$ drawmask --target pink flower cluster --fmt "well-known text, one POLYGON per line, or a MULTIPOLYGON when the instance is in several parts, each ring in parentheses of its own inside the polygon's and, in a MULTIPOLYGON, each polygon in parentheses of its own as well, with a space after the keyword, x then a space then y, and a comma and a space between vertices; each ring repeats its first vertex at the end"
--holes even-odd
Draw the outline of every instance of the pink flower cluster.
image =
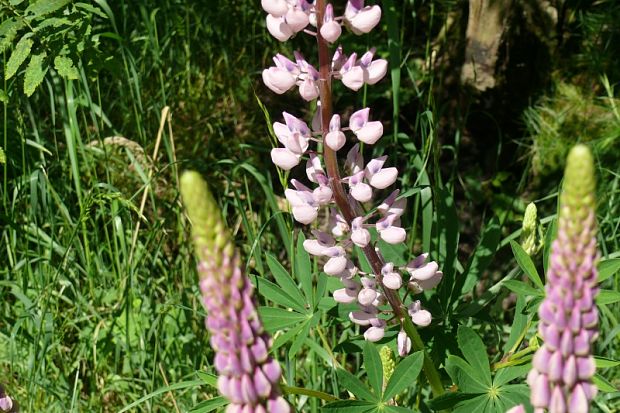
MULTIPOLYGON (((381 308, 386 302, 386 293, 382 289, 398 290, 405 284, 415 294, 436 286, 443 277, 435 261, 427 262, 428 254, 423 254, 400 269, 382 259, 381 274, 362 273, 348 256, 348 252, 354 246, 380 254, 373 244, 372 229, 376 231, 377 237, 390 244, 402 243, 406 238, 406 232, 399 221, 406 207, 406 198, 399 198, 399 190, 394 190, 374 209, 368 207, 368 213, 363 212, 362 204, 371 202, 376 192, 392 186, 397 181, 398 169, 386 165, 388 156, 380 156, 365 163, 359 142, 368 145, 376 144, 383 135, 382 122, 370 120, 370 108, 362 108, 353 113, 345 120, 338 114, 328 114, 329 125, 323 125, 322 107, 320 99, 311 127, 302 120, 287 112, 283 113, 284 123, 274 122, 273 131, 282 146, 271 150, 272 161, 280 168, 288 171, 306 160, 306 175, 313 188, 295 179, 290 180, 293 188, 286 189, 285 194, 296 221, 308 225, 317 220, 320 208, 329 207, 329 224, 327 230, 313 230, 314 238, 304 241, 304 247, 310 254, 324 258, 324 272, 341 280, 344 288, 334 291, 334 299, 340 303, 357 303, 359 308, 348 315, 352 322, 368 327, 363 336, 370 341, 378 341, 384 337, 386 325, 381 308), (320 151, 310 149, 313 142, 335 152, 343 149, 347 142, 347 134, 354 136, 357 141, 348 151, 345 159, 343 177, 327 174, 320 151), (347 201, 357 216, 346 218, 335 202, 335 185, 347 188, 347 201)), ((280 54, 273 58, 275 65, 264 70, 262 76, 265 85, 277 94, 282 94, 296 87, 303 100, 312 101, 321 97, 321 82, 341 81, 344 86, 354 91, 380 81, 387 74, 387 60, 375 58, 374 48, 358 57, 357 53, 345 54, 342 46, 337 46, 330 60, 324 60, 323 68, 317 70, 298 52, 294 52, 294 61, 280 54), (321 75, 329 65, 329 79, 322 79, 321 75)), ((317 7, 304 0, 262 0, 262 6, 268 12, 267 27, 270 33, 280 41, 285 41, 300 31, 319 37, 332 44, 342 35, 341 22, 355 34, 367 33, 379 23, 381 16, 380 6, 364 6, 364 0, 348 0, 342 16, 335 16, 332 4, 325 5, 321 24, 317 24, 317 7), (318 26, 318 33, 308 30, 307 25, 318 26)), ((417 326, 428 326, 432 316, 417 300, 408 305, 407 314, 417 326)), ((404 355, 411 350, 411 341, 402 330, 398 338, 399 354, 404 355)))

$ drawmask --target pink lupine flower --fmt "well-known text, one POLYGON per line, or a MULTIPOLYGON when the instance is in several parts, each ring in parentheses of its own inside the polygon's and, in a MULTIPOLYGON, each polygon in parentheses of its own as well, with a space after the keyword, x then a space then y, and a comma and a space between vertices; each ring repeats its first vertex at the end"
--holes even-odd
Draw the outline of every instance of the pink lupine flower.
POLYGON ((348 261, 346 257, 346 251, 340 246, 335 246, 327 249, 322 252, 324 256, 330 257, 325 264, 323 269, 325 273, 329 275, 336 276, 340 275, 345 269, 347 265, 348 261))
POLYGON ((362 68, 364 75, 364 83, 371 85, 375 84, 379 81, 386 75, 388 63, 385 59, 381 59, 373 60, 375 49, 373 48, 364 54, 359 60, 358 65, 362 68))
POLYGON ((285 170, 289 170, 293 167, 299 164, 300 158, 305 153, 308 148, 310 137, 310 131, 305 122, 285 112, 283 113, 286 124, 275 122, 273 125, 274 132, 279 140, 285 147, 272 149, 271 154, 272 161, 281 168, 285 170))
POLYGON ((364 84, 364 71, 362 67, 356 64, 357 58, 357 54, 353 53, 346 61, 339 70, 339 73, 343 84, 351 90, 356 91, 360 89, 364 84))
POLYGON ((330 3, 326 7, 324 16, 323 23, 320 30, 321 35, 324 39, 330 43, 334 43, 340 36, 342 31, 339 23, 334 20, 334 16, 333 7, 330 3))
MULTIPOLYGON (((338 69, 338 75, 345 86, 352 90, 357 91, 365 84, 373 85, 382 79, 387 72, 387 61, 384 59, 373 60, 374 52, 374 48, 367 52, 357 61, 357 54, 353 53, 338 69)), ((342 52, 339 52, 338 60, 333 60, 332 63, 336 62, 340 63, 342 52)))
POLYGON ((267 69, 263 70, 262 75, 263 81, 268 88, 278 94, 282 94, 289 90, 296 85, 297 79, 301 72, 297 64, 292 61, 281 54, 277 54, 273 59, 275 65, 267 69))
POLYGON ((306 251, 311 254, 317 256, 322 256, 325 250, 329 248, 334 246, 336 242, 333 237, 326 233, 321 231, 313 230, 312 232, 316 237, 316 239, 308 239, 304 241, 303 246, 306 251))
POLYGON ((578 145, 572 149, 568 156, 560 204, 557 239, 553 242, 546 286, 546 297, 539 308, 539 334, 545 342, 537 351, 533 359, 533 367, 528 376, 527 381, 531 388, 531 404, 538 409, 548 409, 549 413, 588 413, 590 401, 596 396, 597 388, 591 381, 595 371, 595 364, 591 352, 591 345, 598 337, 598 314, 594 299, 598 291, 596 265, 599 255, 596 245, 595 193, 594 165, 591 153, 584 145, 578 145))
POLYGON ((334 114, 330 121, 329 127, 329 131, 325 137, 325 144, 333 150, 337 151, 343 147, 346 142, 346 138, 344 134, 341 130, 340 116, 338 114, 334 114))
POLYGON ((399 273, 394 271, 394 267, 393 263, 389 262, 382 267, 383 284, 388 288, 396 290, 402 286, 402 278, 399 273))
POLYGON ((395 221, 399 218, 394 215, 388 215, 377 222, 375 226, 381 238, 386 242, 390 244, 397 244, 403 242, 406 238, 406 231, 402 228, 395 225, 395 221))
POLYGON ((218 391, 232 403, 227 407, 227 412, 252 412, 291 413, 291 408, 280 394, 279 383, 281 375, 280 365, 269 356, 270 337, 264 330, 252 292, 252 284, 243 271, 238 254, 215 201, 198 172, 185 172, 181 179, 181 194, 188 216, 192 223, 192 234, 195 252, 199 260, 198 269, 203 304, 208 314, 205 323, 211 334, 210 341, 215 353, 214 366, 218 373, 218 391))
POLYGON ((288 4, 286 0, 261 0, 261 5, 264 10, 268 13, 274 16, 279 17, 284 16, 288 11, 288 4))
POLYGON ((300 96, 307 101, 311 101, 317 98, 319 95, 318 81, 320 77, 318 71, 306 61, 302 54, 298 52, 294 52, 298 67, 300 68, 301 73, 299 79, 302 81, 298 82, 300 96))
POLYGON ((384 163, 388 159, 385 155, 372 160, 366 165, 365 172, 365 176, 368 180, 371 186, 379 189, 383 189, 393 184, 396 180, 398 175, 398 171, 395 167, 383 168, 384 163))
POLYGON ((293 36, 295 32, 292 28, 286 21, 285 17, 281 16, 277 17, 269 13, 266 18, 266 26, 270 34, 278 40, 282 42, 286 41, 293 36))
POLYGON ((379 22, 381 18, 381 11, 380 7, 376 5, 364 7, 364 0, 348 0, 346 5, 344 17, 345 17, 345 21, 353 33, 358 34, 369 33, 379 22))
POLYGON ((408 312, 412 320, 416 325, 421 326, 427 326, 431 323, 432 319, 430 312, 422 308, 419 300, 412 302, 408 307, 408 312))
POLYGON ((351 239, 354 244, 362 248, 366 247, 371 241, 371 236, 369 232, 363 225, 363 217, 357 217, 352 221, 351 226, 351 239))
POLYGON ((369 341, 374 342, 381 340, 385 334, 386 321, 382 319, 374 318, 376 319, 371 320, 371 326, 364 333, 364 338, 369 341))
POLYGON ((407 204, 406 198, 397 199, 400 192, 398 189, 390 194, 377 208, 377 209, 383 216, 392 215, 399 217, 403 214, 407 204))
POLYGON ((345 288, 339 289, 333 292, 333 297, 336 302, 346 304, 350 304, 355 303, 358 299, 358 294, 361 288, 361 284, 356 281, 344 278, 341 280, 345 288))
POLYGON ((349 232, 350 228, 349 224, 347 222, 342 215, 332 208, 330 211, 329 220, 329 226, 333 235, 337 237, 341 237, 345 234, 349 232))
POLYGON ((313 191, 298 181, 294 179, 290 181, 297 190, 287 189, 285 191, 285 195, 290 204, 291 204, 293 216, 298 222, 305 224, 309 224, 317 218, 318 213, 319 203, 314 196, 313 191))
POLYGON ((432 289, 441 281, 443 274, 439 269, 438 264, 434 261, 425 264, 426 259, 428 258, 428 254, 426 252, 410 262, 405 268, 410 275, 409 288, 415 291, 420 291, 432 289))
POLYGON ((352 114, 349 120, 349 126, 351 130, 361 142, 372 145, 378 141, 383 136, 383 126, 381 122, 377 121, 368 121, 370 109, 368 108, 363 109, 359 110, 352 114))
POLYGON ((373 195, 371 187, 363 181, 364 177, 364 171, 361 171, 353 175, 348 178, 348 182, 350 189, 350 193, 353 198, 358 201, 363 203, 371 200, 373 195))
POLYGON ((404 330, 402 330, 398 333, 397 340, 397 347, 399 355, 402 357, 406 356, 411 350, 412 343, 410 338, 409 338, 404 330))

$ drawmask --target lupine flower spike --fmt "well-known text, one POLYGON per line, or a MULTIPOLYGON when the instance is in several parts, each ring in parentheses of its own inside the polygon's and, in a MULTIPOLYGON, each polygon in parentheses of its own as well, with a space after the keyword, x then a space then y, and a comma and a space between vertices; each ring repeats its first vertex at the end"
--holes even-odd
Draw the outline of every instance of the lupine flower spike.
POLYGON ((318 99, 317 110, 310 127, 302 120, 287 112, 283 113, 284 123, 274 122, 273 129, 282 147, 274 148, 270 154, 274 163, 283 170, 290 170, 306 159, 306 173, 311 187, 293 178, 285 194, 295 220, 308 226, 317 220, 320 207, 329 207, 329 231, 313 231, 314 237, 304 241, 304 248, 311 254, 324 259, 324 272, 341 280, 344 287, 333 292, 334 299, 340 303, 358 303, 359 309, 348 314, 351 321, 368 329, 363 333, 366 340, 375 341, 383 339, 387 325, 381 307, 389 301, 403 329, 398 336, 398 352, 403 357, 412 349, 412 341, 405 331, 406 322, 411 333, 414 325, 422 327, 431 324, 431 315, 416 299, 405 307, 396 291, 405 285, 414 295, 435 287, 443 277, 436 262, 426 262, 428 254, 423 254, 404 267, 399 268, 381 257, 372 239, 370 229, 374 227, 380 239, 390 244, 398 244, 406 239, 406 232, 400 223, 407 201, 398 198, 399 190, 392 191, 373 212, 364 215, 360 204, 370 203, 379 191, 389 188, 397 181, 398 169, 389 165, 387 156, 380 156, 365 163, 358 141, 373 146, 383 135, 383 124, 371 118, 371 109, 367 107, 356 110, 345 120, 337 113, 331 113, 331 96, 318 86, 338 80, 353 91, 380 81, 387 73, 387 60, 375 58, 374 47, 359 56, 355 51, 348 56, 340 45, 336 47, 330 60, 327 44, 336 42, 342 34, 341 21, 355 34, 368 33, 380 22, 381 8, 376 5, 364 5, 364 0, 347 0, 342 16, 336 16, 334 6, 325 1, 287 0, 262 0, 262 5, 267 14, 267 28, 273 36, 284 42, 303 28, 290 23, 293 12, 298 22, 305 22, 299 13, 307 13, 309 25, 317 25, 317 33, 305 31, 317 37, 320 51, 318 72, 298 51, 294 52, 294 61, 280 54, 273 58, 275 65, 262 71, 265 86, 279 95, 297 86, 301 97, 307 101, 318 99), (373 264, 373 273, 362 273, 347 255, 353 245, 361 248, 373 264), (347 144, 346 132, 355 143, 347 152, 342 178, 337 163, 327 161, 327 151, 337 152, 347 144), (315 140, 323 144, 323 154, 310 148, 315 140))
POLYGON ((226 413, 290 413, 291 407, 280 395, 279 384, 281 373, 279 364, 269 356, 270 338, 264 330, 256 309, 256 304, 252 295, 252 285, 242 270, 239 257, 219 210, 204 181, 197 172, 186 172, 181 179, 181 193, 188 216, 192 224, 192 237, 197 258, 203 304, 207 312, 206 325, 211 334, 210 342, 216 353, 214 364, 219 375, 218 386, 219 392, 231 401, 226 413))
POLYGON ((598 314, 594 299, 597 293, 597 262, 599 258, 596 242, 595 201, 595 184, 593 159, 588 147, 580 145, 573 148, 568 156, 561 199, 557 239, 553 242, 549 270, 547 275, 546 296, 539 309, 539 334, 545 342, 534 356, 533 367, 528 376, 527 381, 531 389, 531 402, 537 413, 546 410, 550 413, 589 413, 590 402, 598 392, 591 380, 595 370, 595 364, 591 352, 591 346, 598 336, 598 314))

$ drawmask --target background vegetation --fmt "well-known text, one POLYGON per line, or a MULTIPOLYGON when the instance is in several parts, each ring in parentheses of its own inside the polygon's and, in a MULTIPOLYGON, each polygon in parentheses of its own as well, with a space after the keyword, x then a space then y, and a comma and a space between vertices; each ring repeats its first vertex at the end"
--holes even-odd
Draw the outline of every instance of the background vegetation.
MULTIPOLYGON (((211 357, 177 186, 179 171, 191 167, 203 172, 215 192, 256 279, 273 279, 273 257, 298 276, 306 273, 292 263, 298 233, 281 198, 283 188, 268 155, 271 145, 267 124, 285 108, 302 108, 294 95, 276 99, 260 82, 260 72, 282 46, 268 36, 257 0, 138 0, 132 1, 0 0, 1 199, 0 220, 0 381, 26 412, 116 412, 148 395, 133 411, 157 412, 188 411, 215 394, 195 372, 212 372, 211 357)), ((422 332, 437 359, 460 352, 454 339, 459 324, 469 325, 484 338, 489 356, 502 360, 515 317, 514 297, 498 280, 522 276, 508 241, 518 239, 525 204, 535 200, 545 231, 555 216, 563 160, 572 143, 589 142, 597 158, 599 179, 598 218, 601 229, 599 243, 604 259, 620 258, 620 113, 617 87, 620 80, 620 3, 610 0, 501 1, 500 38, 491 70, 492 86, 483 86, 463 72, 470 52, 470 2, 449 0, 385 0, 383 26, 369 36, 345 40, 345 47, 360 50, 372 45, 392 63, 389 77, 360 97, 374 108, 374 118, 383 120, 387 133, 380 147, 402 171, 402 190, 411 190, 409 213, 403 218, 411 230, 407 248, 393 253, 402 259, 429 250, 456 284, 456 296, 448 303, 429 302, 437 321, 422 332)), ((322 323, 307 323, 297 331, 284 324, 272 329, 288 334, 277 349, 288 383, 347 397, 332 366, 340 364, 360 372, 359 331, 347 321, 346 309, 337 310, 327 291, 334 287, 314 270, 320 296, 307 297, 322 323)), ((620 360, 619 279, 616 267, 604 285, 612 294, 606 305, 597 355, 620 360)), ((619 408, 620 371, 611 360, 600 372, 611 388, 596 400, 602 412, 619 408)), ((340 91, 336 106, 343 113, 363 103, 340 91)), ((318 411, 321 401, 304 397, 297 399, 303 411, 318 411)), ((543 255, 532 258, 542 274, 543 255)), ((524 324, 525 345, 534 332, 524 324)), ((299 45, 312 48, 310 40, 296 39, 299 45)))

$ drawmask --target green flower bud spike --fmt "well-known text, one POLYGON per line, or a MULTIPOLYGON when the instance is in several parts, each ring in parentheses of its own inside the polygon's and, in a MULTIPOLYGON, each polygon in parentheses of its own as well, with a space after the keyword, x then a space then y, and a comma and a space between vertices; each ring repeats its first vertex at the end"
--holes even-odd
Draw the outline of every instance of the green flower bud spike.
POLYGON ((540 248, 540 244, 537 244, 537 209, 535 204, 532 202, 527 205, 522 225, 521 240, 521 245, 522 247, 528 255, 532 256, 536 254, 540 248))
POLYGON ((383 370, 383 384, 384 390, 394 371, 395 367, 395 361, 394 354, 390 347, 386 346, 382 346, 379 353, 382 364, 383 370))

